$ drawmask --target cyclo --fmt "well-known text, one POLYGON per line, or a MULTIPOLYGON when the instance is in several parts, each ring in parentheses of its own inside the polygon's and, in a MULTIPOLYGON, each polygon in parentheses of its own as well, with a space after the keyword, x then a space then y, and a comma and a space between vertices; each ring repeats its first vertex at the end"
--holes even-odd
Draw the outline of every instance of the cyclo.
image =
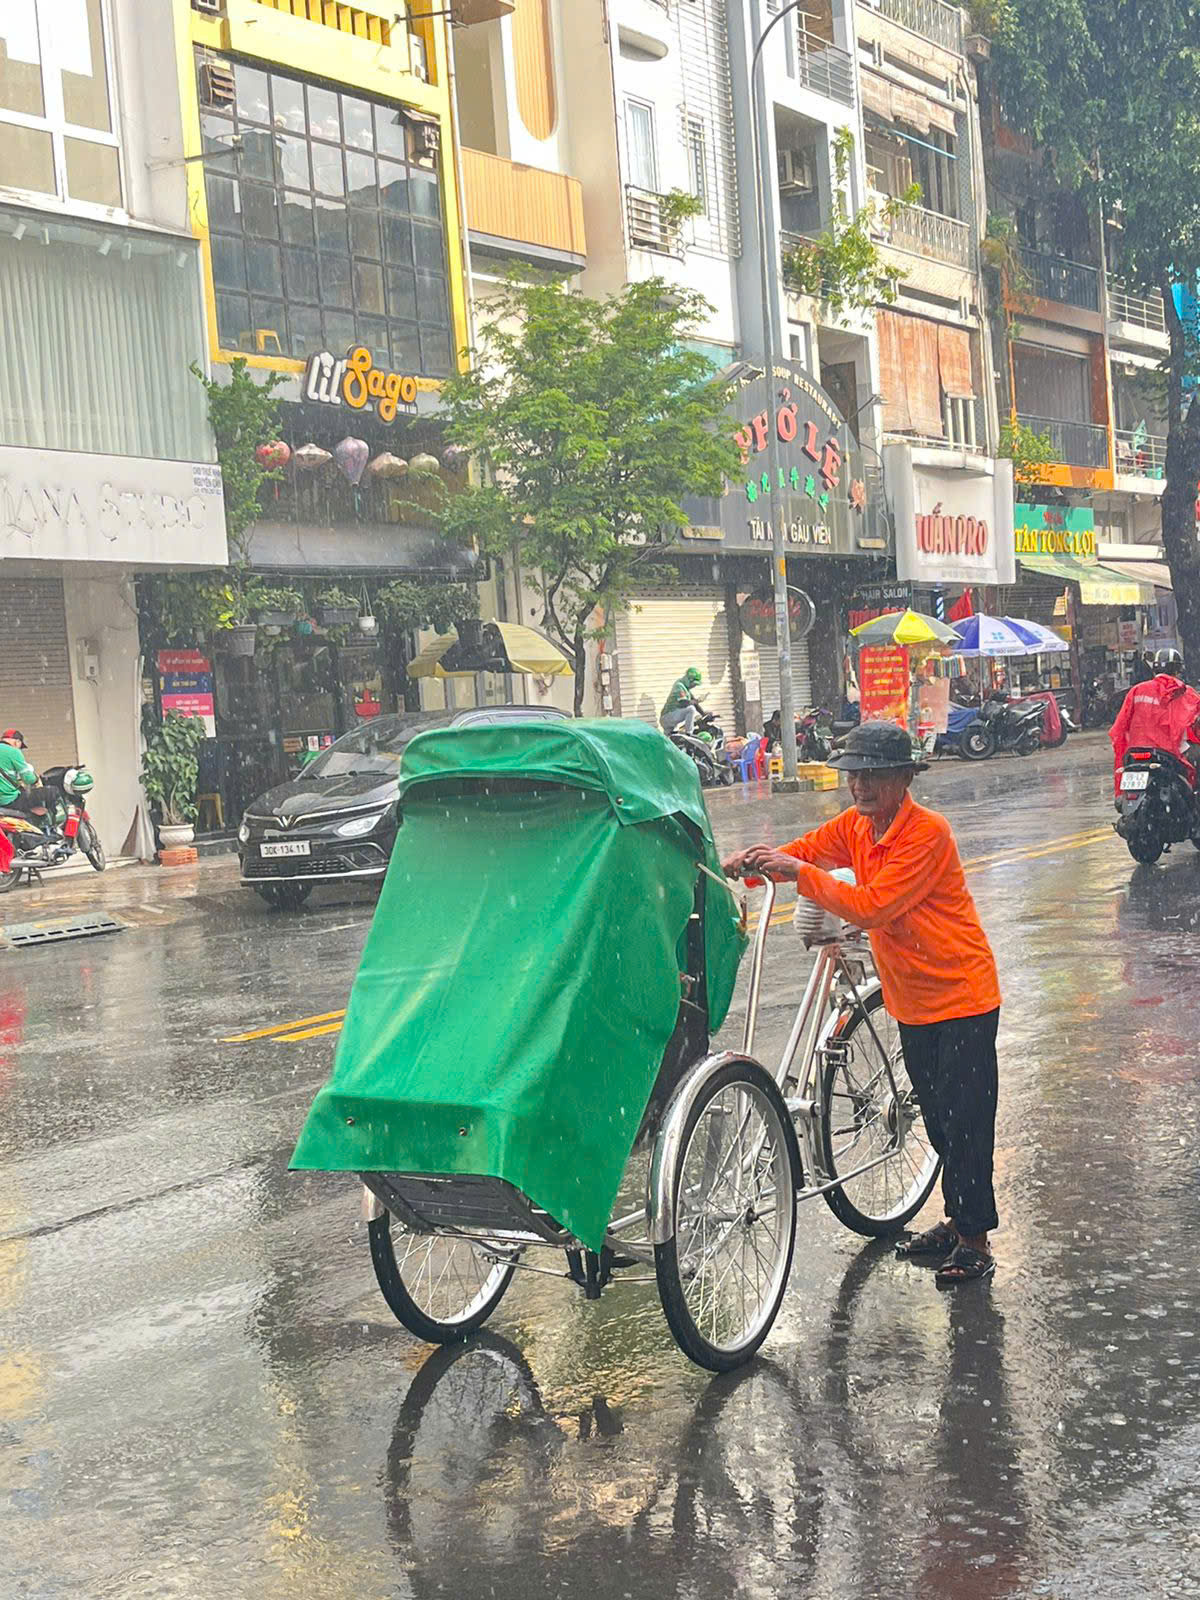
POLYGON ((691 1360, 718 1372, 747 1361, 772 1328, 786 1289, 796 1235, 796 1200, 821 1194, 843 1223, 866 1236, 896 1231, 924 1205, 939 1168, 864 946, 814 918, 808 937, 818 953, 779 1064, 770 1072, 752 1054, 775 889, 766 885, 752 944, 742 1048, 713 1050, 748 939, 746 911, 723 877, 694 765, 655 730, 631 719, 506 725, 431 731, 408 743, 400 771, 402 826, 353 988, 330 1079, 311 1106, 291 1166, 360 1175, 375 1274, 392 1313, 422 1340, 451 1342, 483 1325, 519 1270, 560 1251, 567 1276, 594 1299, 612 1278, 652 1268, 670 1330, 691 1360))

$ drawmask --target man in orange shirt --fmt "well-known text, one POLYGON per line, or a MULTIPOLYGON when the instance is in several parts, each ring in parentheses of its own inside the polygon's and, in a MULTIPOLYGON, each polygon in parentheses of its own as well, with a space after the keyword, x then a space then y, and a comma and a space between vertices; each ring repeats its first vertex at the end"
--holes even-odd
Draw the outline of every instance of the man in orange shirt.
POLYGON ((946 1221, 903 1242, 897 1253, 939 1261, 938 1283, 952 1284, 988 1276, 995 1268, 986 1235, 998 1226, 992 1182, 997 1082, 996 1036, 1001 999, 994 958, 967 886, 947 819, 914 803, 907 791, 919 769, 909 734, 895 724, 870 720, 852 731, 829 763, 847 769, 854 808, 782 848, 755 845, 724 862, 730 877, 755 873, 796 884, 800 894, 868 932, 886 1007, 899 1024, 905 1060, 932 1144, 942 1157, 946 1221), (852 867, 857 882, 852 886, 831 877, 831 869, 852 867))

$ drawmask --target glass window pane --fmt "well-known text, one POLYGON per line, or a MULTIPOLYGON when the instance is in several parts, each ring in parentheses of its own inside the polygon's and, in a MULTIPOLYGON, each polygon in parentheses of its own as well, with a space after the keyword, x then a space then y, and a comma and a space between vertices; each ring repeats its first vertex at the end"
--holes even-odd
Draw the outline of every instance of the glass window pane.
POLYGON ((444 266, 443 236, 440 228, 413 222, 414 257, 417 268, 433 272, 443 270, 444 266))
POLYGON ((375 104, 376 148, 382 154, 393 155, 404 159, 406 152, 406 124, 402 114, 395 109, 375 104))
POLYGON ((439 186, 435 175, 413 171, 410 176, 410 196, 412 213, 440 221, 441 213, 439 186))
POLYGON ((4 50, 0 52, 0 108, 40 117, 45 114, 45 109, 40 60, 39 31, 35 0, 7 0, 2 10, 2 19, 4 50))
POLYGON ((421 358, 418 326, 414 323, 392 323, 390 327, 392 348, 392 355, 395 368, 403 373, 415 373, 421 371, 421 358))
POLYGON ((315 253, 311 250, 289 247, 283 251, 286 292, 289 299, 313 302, 317 300, 315 253))
POLYGON ((247 233, 266 238, 277 238, 279 234, 279 223, 276 190, 261 184, 245 183, 241 185, 241 195, 244 227, 247 233))
POLYGON ((225 167, 212 169, 232 173, 234 166, 234 157, 223 153, 231 151, 234 132, 233 124, 227 119, 216 115, 211 111, 206 110, 201 117, 202 147, 205 152, 222 152, 220 157, 225 163, 225 167))
POLYGON ((346 210, 342 204, 318 199, 315 205, 315 214, 318 248, 348 254, 346 210))
MULTIPOLYGON (((65 119, 67 123, 106 132, 112 131, 105 64, 101 8, 101 0, 83 0, 82 4, 76 3, 59 23, 60 33, 54 41, 54 56, 60 64, 65 119)), ((68 10, 63 0, 59 0, 56 9, 68 10)))
POLYGON ((241 239, 213 234, 210 239, 214 282, 216 290, 244 290, 246 286, 245 273, 244 246, 241 239))
POLYGON ((346 255, 322 254, 319 259, 319 272, 321 299, 325 305, 340 308, 349 308, 352 304, 351 262, 346 255))
POLYGON ((418 272, 416 276, 418 302, 420 309, 420 317, 435 325, 444 326, 449 323, 449 305, 446 279, 439 274, 434 274, 418 272))
POLYGON ((383 314, 385 309, 384 301, 383 270, 380 265, 356 260, 353 271, 353 304, 358 312, 383 314))
POLYGON ((447 330, 427 327, 421 329, 422 371, 430 376, 444 377, 449 375, 451 368, 451 355, 449 334, 447 330))
POLYGON ((344 196, 345 188, 341 148, 313 143, 311 149, 314 189, 319 192, 335 196, 344 196))
POLYGON ((309 174, 308 145, 305 139, 285 134, 277 134, 275 138, 277 171, 282 182, 289 186, 306 189, 311 187, 309 174))
MULTIPOLYGON (((240 177, 260 178, 271 183, 275 181, 275 165, 276 157, 275 136, 268 131, 251 128, 240 129, 241 150, 236 162, 240 177)), ((234 168, 234 159, 228 162, 228 169, 234 168)))
POLYGON ((281 213, 283 237, 286 241, 311 247, 314 243, 313 218, 313 201, 311 195, 285 190, 282 195, 281 213))
POLYGON ((390 345, 386 322, 380 318, 364 316, 360 313, 357 317, 357 337, 370 351, 375 365, 386 366, 390 364, 390 345))
POLYGON ((397 164, 381 160, 379 166, 380 203, 385 210, 402 213, 407 213, 409 209, 407 170, 397 164))
POLYGON ((268 73, 239 63, 234 66, 236 93, 236 108, 239 121, 247 121, 266 126, 271 124, 268 95, 268 73))
POLYGON ((347 191, 349 200, 352 205, 365 206, 375 206, 379 203, 376 182, 375 160, 369 156, 348 152, 346 156, 347 191))
POLYGON ((283 292, 282 275, 279 246, 249 241, 246 246, 246 260, 248 284, 252 293, 276 296, 281 296, 283 292))
POLYGON ((118 152, 115 147, 96 144, 90 141, 66 137, 65 150, 68 194, 75 199, 96 204, 114 207, 121 206, 121 197, 118 152))
POLYGON ((415 276, 411 270, 389 268, 386 273, 388 308, 390 317, 414 319, 418 316, 418 306, 415 276))
POLYGON ((412 260, 412 223, 406 218, 384 216, 382 220, 383 230, 385 259, 394 264, 409 266, 412 260))
POLYGON ((303 85, 296 80, 273 74, 271 80, 271 87, 273 111, 273 123, 276 128, 303 134, 306 126, 303 91, 303 85))
POLYGON ((216 298, 219 343, 222 348, 228 350, 237 350, 241 348, 249 330, 249 302, 247 296, 234 294, 218 294, 216 298))
POLYGON ((291 330, 291 355, 302 360, 323 347, 323 334, 320 310, 315 307, 299 305, 293 301, 287 306, 291 330))
POLYGON ((356 342, 355 322, 352 314, 327 311, 324 316, 324 325, 326 346, 331 352, 338 353, 348 351, 356 342))
POLYGON ((287 350, 287 328, 285 307, 280 300, 257 300, 251 299, 251 316, 254 333, 253 349, 256 353, 270 355, 285 355, 287 350))
POLYGON ((209 228, 240 229, 241 222, 238 186, 233 179, 208 173, 205 177, 209 228))
POLYGON ((310 85, 308 91, 309 132, 313 137, 337 142, 341 141, 341 125, 338 96, 334 91, 310 85))
POLYGON ((380 236, 380 221, 378 213, 353 210, 349 212, 351 248, 354 254, 379 259, 382 255, 380 236))
POLYGON ((342 95, 342 110, 345 142, 349 145, 368 150, 374 149, 374 138, 371 106, 369 102, 342 95))
POLYGON ((23 128, 0 122, 0 185, 48 194, 56 194, 56 185, 51 134, 23 128))

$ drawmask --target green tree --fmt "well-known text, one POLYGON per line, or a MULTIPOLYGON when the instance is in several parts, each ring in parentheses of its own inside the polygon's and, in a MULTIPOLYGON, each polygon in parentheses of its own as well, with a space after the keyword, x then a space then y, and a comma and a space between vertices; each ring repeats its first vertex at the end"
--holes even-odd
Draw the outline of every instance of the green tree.
POLYGON ((722 390, 712 382, 708 358, 687 347, 706 308, 700 298, 649 279, 604 302, 569 293, 556 283, 510 284, 481 332, 472 370, 450 382, 444 395, 449 437, 472 453, 480 480, 444 498, 439 516, 442 534, 501 557, 516 548, 526 569, 542 573, 542 626, 570 655, 575 669, 575 712, 581 714, 585 687, 585 650, 592 613, 601 605, 611 617, 648 569, 674 574, 660 563, 666 543, 687 520, 679 502, 684 495, 719 496, 738 459, 722 390))
POLYGON ((1005 120, 1045 149, 1057 180, 1085 195, 1103 217, 1120 217, 1121 274, 1136 289, 1162 291, 1170 340, 1167 372, 1168 430, 1165 488, 1161 504, 1163 542, 1178 606, 1181 641, 1192 673, 1200 672, 1200 554, 1194 509, 1200 477, 1200 404, 1186 404, 1186 381, 1200 373, 1200 338, 1176 313, 1173 294, 1176 284, 1195 288, 1200 260, 1200 0, 1161 0, 1151 8, 1136 0, 1008 0, 1011 23, 995 41, 990 72, 1005 120))

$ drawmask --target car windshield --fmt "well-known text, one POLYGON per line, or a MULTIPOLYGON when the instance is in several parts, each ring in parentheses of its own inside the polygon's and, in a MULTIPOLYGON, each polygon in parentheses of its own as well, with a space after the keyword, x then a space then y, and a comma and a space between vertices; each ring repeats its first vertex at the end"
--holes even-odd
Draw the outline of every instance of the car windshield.
POLYGON ((424 728, 436 724, 420 719, 388 718, 375 719, 341 737, 303 770, 304 780, 325 780, 359 774, 385 776, 396 775, 404 747, 413 736, 424 728))

